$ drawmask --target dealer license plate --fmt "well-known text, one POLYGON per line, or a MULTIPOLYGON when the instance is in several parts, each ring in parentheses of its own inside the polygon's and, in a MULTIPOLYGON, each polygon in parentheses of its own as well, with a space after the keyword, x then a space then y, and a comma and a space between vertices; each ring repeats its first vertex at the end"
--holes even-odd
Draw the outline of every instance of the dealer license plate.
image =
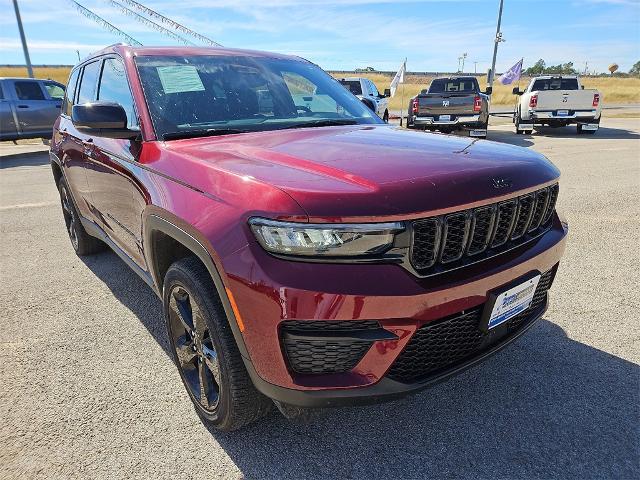
POLYGON ((530 305, 541 276, 536 274, 536 276, 508 290, 497 295, 489 318, 487 327, 489 330, 505 322, 527 309, 530 305))
POLYGON ((440 115, 439 117, 439 121, 450 121, 451 119, 451 115, 440 115))
POLYGON ((557 112, 557 116, 568 116, 569 113, 568 110, 558 110, 557 112))

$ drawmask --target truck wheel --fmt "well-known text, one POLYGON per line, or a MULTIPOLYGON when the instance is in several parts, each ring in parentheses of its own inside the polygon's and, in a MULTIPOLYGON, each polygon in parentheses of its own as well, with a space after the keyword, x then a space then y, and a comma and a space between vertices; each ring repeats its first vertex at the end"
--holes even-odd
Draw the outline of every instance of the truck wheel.
POLYGON ((79 256, 83 256, 95 253, 105 249, 106 245, 103 242, 87 233, 82 224, 65 180, 63 178, 58 182, 58 187, 65 224, 68 235, 75 252, 79 256))
POLYGON ((390 122, 389 121, 389 115, 388 110, 385 110, 383 117, 383 121, 386 123, 390 122))
POLYGON ((168 269, 163 286, 163 303, 165 320, 173 356, 181 378, 199 416, 219 430, 229 431, 238 429, 258 419, 271 410, 273 403, 256 390, 246 370, 226 315, 206 267, 195 257, 188 257, 175 263, 168 269))

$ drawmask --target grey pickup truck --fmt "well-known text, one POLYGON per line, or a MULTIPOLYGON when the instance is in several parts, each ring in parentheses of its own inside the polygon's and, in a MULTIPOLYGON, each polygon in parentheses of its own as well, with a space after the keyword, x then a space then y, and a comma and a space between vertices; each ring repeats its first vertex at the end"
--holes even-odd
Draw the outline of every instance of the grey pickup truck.
POLYGON ((408 128, 431 130, 438 130, 444 133, 460 130, 468 131, 469 135, 475 137, 486 138, 489 114, 488 97, 491 93, 490 86, 485 93, 481 91, 477 79, 472 76, 456 76, 458 77, 438 78, 433 80, 428 89, 423 90, 409 101, 407 124, 408 128))
POLYGON ((38 138, 51 138, 54 124, 59 114, 66 87, 56 81, 25 78, 0 78, 0 140, 14 141, 19 139, 38 138))

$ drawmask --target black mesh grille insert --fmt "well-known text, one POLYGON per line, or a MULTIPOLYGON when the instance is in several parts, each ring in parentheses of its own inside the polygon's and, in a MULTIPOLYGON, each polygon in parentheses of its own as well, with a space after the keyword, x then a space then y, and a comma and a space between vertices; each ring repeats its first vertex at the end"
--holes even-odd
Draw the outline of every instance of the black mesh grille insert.
POLYGON ((515 200, 498 204, 498 218, 496 222, 496 226, 492 243, 492 247, 497 247, 506 243, 509 238, 515 218, 515 212, 517 208, 517 201, 515 200))
POLYGON ((542 222, 546 209, 549 196, 549 191, 545 189, 537 192, 535 200, 535 204, 532 215, 528 230, 529 232, 534 231, 539 227, 542 222))
POLYGON ((492 331, 484 333, 479 327, 483 306, 440 321, 430 323, 418 329, 390 369, 387 375, 392 379, 405 383, 412 383, 423 379, 441 370, 450 368, 486 351, 508 335, 516 333, 518 329, 540 312, 546 303, 548 290, 552 282, 554 272, 552 268, 541 277, 531 305, 528 309, 506 322, 506 328, 496 327, 502 334, 492 331))
POLYGON ((435 264, 439 238, 439 222, 435 219, 427 219, 414 222, 413 227, 412 258, 415 268, 422 269, 428 268, 435 264))
POLYGON ((461 266, 498 254, 522 244, 540 235, 549 229, 558 194, 558 184, 503 202, 441 216, 417 220, 412 223, 412 234, 410 254, 410 262, 419 274, 436 273, 461 266))
POLYGON ((480 253, 485 250, 488 244, 492 231, 496 208, 494 205, 489 207, 485 207, 474 210, 473 214, 471 231, 469 245, 467 251, 468 255, 474 255, 480 253))
POLYGON ((380 330, 382 326, 376 321, 360 321, 292 320, 282 322, 280 328, 283 348, 290 366, 294 372, 307 374, 340 373, 352 370, 367 352, 372 344, 372 340, 362 340, 355 338, 349 338, 349 333, 380 330), (344 338, 336 338, 336 335, 344 335, 344 338))
POLYGON ((457 260, 462 257, 467 237, 468 229, 468 216, 465 212, 446 216, 444 222, 443 247, 442 246, 440 261, 443 263, 448 263, 457 260))
POLYGON ((517 218, 510 239, 515 240, 521 237, 527 230, 533 211, 535 196, 533 195, 527 195, 519 198, 517 218))
POLYGON ((370 348, 372 342, 366 341, 355 341, 345 342, 322 339, 314 340, 293 340, 283 339, 284 347, 291 367, 295 372, 315 374, 324 373, 337 373, 346 372, 353 369, 370 348))

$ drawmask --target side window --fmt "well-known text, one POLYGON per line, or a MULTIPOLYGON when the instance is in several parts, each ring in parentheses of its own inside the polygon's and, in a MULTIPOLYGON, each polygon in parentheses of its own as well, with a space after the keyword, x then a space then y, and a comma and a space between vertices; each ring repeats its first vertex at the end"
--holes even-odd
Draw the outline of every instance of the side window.
POLYGON ((71 74, 67 86, 65 94, 64 101, 62 109, 62 113, 70 117, 72 112, 72 108, 74 101, 74 95, 79 74, 80 69, 75 69, 71 74))
POLYGON ((15 81, 14 86, 18 100, 45 100, 44 93, 38 81, 15 81))
POLYGON ((76 102, 74 103, 81 104, 90 102, 95 100, 96 87, 101 63, 99 60, 84 66, 83 73, 81 80, 76 102))
POLYGON ((137 117, 135 112, 134 103, 127 79, 123 62, 119 59, 113 58, 109 58, 104 61, 99 88, 98 96, 98 100, 109 101, 120 104, 124 109, 127 115, 128 125, 129 128, 137 125, 137 117))
POLYGON ((51 99, 59 100, 64 98, 65 90, 61 85, 51 81, 44 81, 43 84, 48 94, 51 99))
POLYGON ((372 95, 377 97, 379 96, 379 92, 377 88, 374 83, 370 80, 369 81, 369 87, 372 94, 372 95))

